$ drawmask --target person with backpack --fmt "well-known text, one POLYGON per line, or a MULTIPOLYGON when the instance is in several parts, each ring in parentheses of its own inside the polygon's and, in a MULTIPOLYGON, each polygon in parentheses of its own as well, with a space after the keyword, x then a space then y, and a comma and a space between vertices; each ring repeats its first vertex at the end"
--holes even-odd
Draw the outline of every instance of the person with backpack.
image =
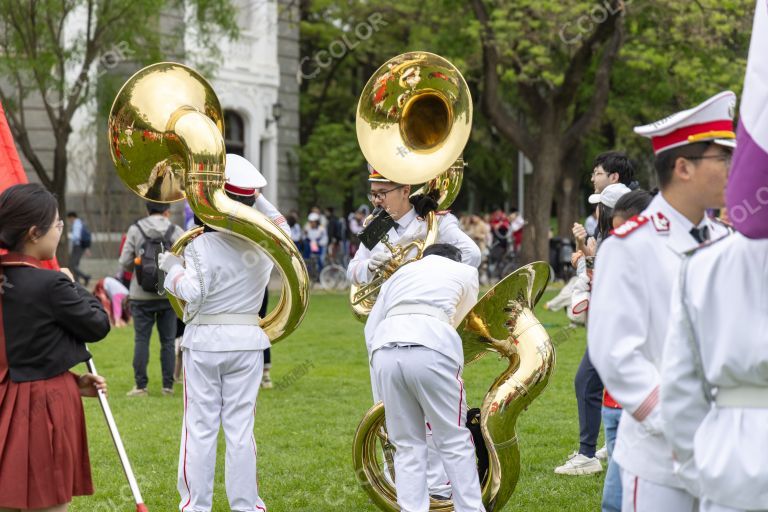
POLYGON ((162 395, 173 395, 175 357, 174 342, 176 335, 176 316, 164 291, 155 256, 169 249, 183 233, 182 228, 170 222, 170 205, 148 201, 146 206, 149 215, 131 225, 128 230, 119 261, 124 269, 133 271, 129 289, 130 309, 134 320, 135 340, 133 364, 135 381, 135 387, 127 393, 129 397, 148 396, 148 383, 147 368, 149 357, 149 343, 154 325, 156 323, 161 345, 162 395))
POLYGON ((71 243, 71 247, 69 263, 69 267, 77 283, 82 279, 84 286, 88 286, 91 276, 81 271, 79 267, 82 257, 86 251, 91 245, 91 234, 87 227, 74 211, 70 211, 67 215, 67 220, 71 227, 69 235, 71 243))

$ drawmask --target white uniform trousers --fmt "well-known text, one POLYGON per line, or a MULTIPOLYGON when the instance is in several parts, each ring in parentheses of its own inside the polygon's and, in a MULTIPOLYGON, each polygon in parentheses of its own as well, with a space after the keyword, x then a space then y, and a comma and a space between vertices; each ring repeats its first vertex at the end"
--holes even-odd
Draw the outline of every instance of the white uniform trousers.
POLYGON ((759 509, 759 510, 752 509, 748 510, 744 509, 739 509, 717 504, 707 499, 703 499, 699 511, 702 512, 764 512, 768 511, 768 508, 759 509))
POLYGON ((181 499, 179 507, 181 512, 210 512, 212 505, 218 434, 221 425, 224 431, 226 443, 225 482, 226 492, 231 510, 241 512, 266 511, 266 506, 259 496, 256 465, 257 459, 255 438, 253 433, 255 405, 262 377, 264 359, 262 350, 218 352, 211 352, 185 349, 183 358, 184 376, 184 419, 182 429, 178 477, 178 489, 181 499))
POLYGON ((403 512, 427 512, 429 508, 429 493, 427 483, 427 435, 424 417, 430 425, 435 445, 451 483, 455 512, 484 512, 473 444, 470 433, 465 424, 467 408, 460 366, 448 357, 436 351, 420 346, 405 347, 387 346, 373 352, 372 368, 386 411, 386 425, 389 438, 395 447, 395 474, 398 502, 403 512))
POLYGON ((696 512, 698 508, 698 500, 683 489, 671 487, 655 483, 637 476, 623 468, 621 472, 622 484, 622 512, 696 512))
MULTIPOLYGON (((451 485, 439 454, 435 446, 431 427, 427 421, 426 423, 428 459, 427 464, 427 477, 428 487, 430 495, 448 497, 452 494, 451 485)), ((374 403, 377 403, 382 400, 373 370, 371 367, 371 384, 374 403)), ((384 460, 384 474, 386 479, 391 483, 387 466, 386 460, 384 460)))

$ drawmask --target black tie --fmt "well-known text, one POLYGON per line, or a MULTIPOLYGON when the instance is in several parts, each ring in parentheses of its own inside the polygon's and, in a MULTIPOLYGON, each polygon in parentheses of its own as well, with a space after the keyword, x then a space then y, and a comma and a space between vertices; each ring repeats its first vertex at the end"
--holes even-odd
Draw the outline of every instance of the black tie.
POLYGON ((709 235, 708 226, 704 226, 700 228, 694 227, 690 231, 690 233, 695 240, 700 243, 703 243, 709 240, 709 235))
POLYGON ((393 228, 394 226, 395 232, 399 234, 399 230, 401 227, 401 225, 399 223, 395 222, 393 228))

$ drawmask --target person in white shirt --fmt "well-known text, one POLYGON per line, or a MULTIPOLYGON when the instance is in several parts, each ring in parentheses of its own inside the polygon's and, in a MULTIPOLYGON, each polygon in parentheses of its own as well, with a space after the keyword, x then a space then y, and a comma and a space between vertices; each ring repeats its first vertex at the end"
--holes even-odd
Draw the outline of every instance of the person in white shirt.
POLYGON ((398 269, 382 287, 365 328, 366 340, 372 371, 385 406, 388 437, 395 447, 394 464, 398 504, 403 512, 428 512, 429 506, 426 429, 424 417, 431 427, 433 440, 451 483, 454 509, 458 512, 484 512, 472 440, 466 425, 467 404, 462 374, 464 362, 462 344, 456 328, 476 302, 479 285, 477 268, 461 263, 461 250, 446 244, 434 244, 426 249, 423 258, 398 269))
POLYGON ((588 341, 589 357, 613 398, 623 407, 614 453, 615 460, 622 469, 622 509, 640 512, 692 512, 696 506, 695 496, 687 491, 673 470, 673 454, 663 433, 660 409, 658 405, 660 377, 667 328, 670 317, 670 296, 684 254, 706 239, 719 237, 727 233, 727 228, 706 216, 705 209, 723 207, 724 191, 735 136, 732 119, 736 98, 734 93, 728 91, 719 94, 700 105, 646 126, 635 128, 636 133, 651 137, 656 155, 656 168, 661 190, 644 212, 613 231, 613 235, 602 244, 597 254, 588 323, 588 341))
MULTIPOLYGON (((178 476, 178 490, 181 498, 180 511, 210 512, 212 504, 218 430, 223 425, 226 443, 225 483, 230 509, 251 512, 267 510, 258 492, 256 464, 256 446, 253 433, 255 405, 263 373, 264 353, 271 343, 260 326, 259 312, 273 265, 270 259, 251 242, 234 235, 215 231, 207 226, 202 234, 185 247, 183 260, 166 251, 159 259, 160 266, 167 274, 164 285, 167 292, 186 302, 184 317, 186 326, 182 343, 185 393, 185 403, 178 476)), ((261 195, 257 200, 253 193, 267 182, 251 164, 228 155, 228 162, 242 164, 228 167, 225 189, 229 197, 249 206, 260 203, 259 210, 271 212, 270 217, 278 219, 278 225, 287 231, 287 224, 275 215, 276 209, 261 195)))
POLYGON ((306 237, 309 250, 309 255, 317 257, 318 269, 318 273, 322 270, 326 251, 328 244, 328 235, 325 227, 321 222, 320 214, 311 211, 308 216, 308 221, 306 229, 306 237))
MULTIPOLYGON (((426 222, 423 217, 428 213, 423 209, 420 216, 410 201, 410 185, 393 183, 369 166, 370 199, 374 207, 385 209, 396 222, 396 226, 390 229, 387 235, 390 243, 403 245, 417 239, 423 239, 426 234, 426 222)), ((480 266, 481 258, 480 249, 468 235, 462 231, 455 216, 446 212, 442 212, 437 215, 438 221, 438 234, 436 242, 449 244, 460 249, 462 256, 462 262, 476 268, 480 266)), ((379 268, 388 263, 393 255, 383 243, 378 243, 371 251, 361 243, 347 269, 347 277, 353 284, 362 284, 371 281, 379 268)), ((430 493, 437 498, 447 498, 451 493, 449 481, 428 433, 429 453, 429 482, 430 493)), ((371 374, 371 383, 374 402, 378 402, 380 398, 373 374, 371 374)))

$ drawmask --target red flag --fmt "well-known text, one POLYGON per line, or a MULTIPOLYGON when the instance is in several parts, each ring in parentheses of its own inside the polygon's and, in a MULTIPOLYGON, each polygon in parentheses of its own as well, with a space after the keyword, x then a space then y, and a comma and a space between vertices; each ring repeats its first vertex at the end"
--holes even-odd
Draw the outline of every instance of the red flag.
MULTIPOLYGON (((5 114, 2 104, 0 102, 0 193, 11 186, 18 184, 24 184, 29 182, 18 155, 15 145, 5 114)), ((41 262, 43 267, 55 270, 59 270, 59 266, 57 260, 55 259, 41 262)))

